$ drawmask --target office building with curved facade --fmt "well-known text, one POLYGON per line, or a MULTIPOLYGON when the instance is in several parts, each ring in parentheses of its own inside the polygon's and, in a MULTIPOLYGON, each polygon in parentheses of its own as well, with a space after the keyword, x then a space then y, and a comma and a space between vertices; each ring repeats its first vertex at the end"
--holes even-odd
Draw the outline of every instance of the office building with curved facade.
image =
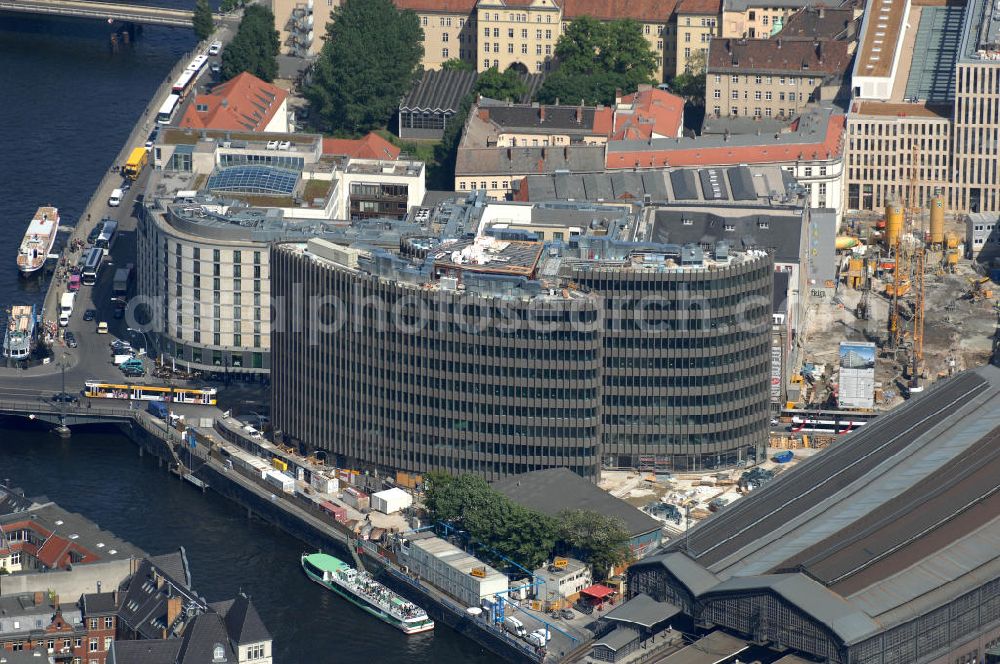
POLYGON ((272 420, 285 442, 332 454, 339 465, 386 470, 472 472, 490 479, 550 467, 568 467, 587 478, 597 476, 602 465, 661 468, 682 471, 731 466, 762 455, 767 442, 773 255, 761 249, 669 244, 638 239, 637 218, 626 207, 579 204, 521 205, 467 205, 465 223, 447 224, 432 237, 403 238, 397 251, 316 241, 275 244, 271 256, 273 292, 282 307, 283 325, 272 330, 272 420))
MULTIPOLYGON (((367 221, 367 209, 378 209, 384 216, 403 216, 424 197, 423 165, 416 162, 336 159, 323 154, 322 136, 301 134, 238 135, 231 132, 165 129, 153 149, 154 167, 144 200, 137 213, 137 303, 144 304, 151 316, 149 339, 162 356, 191 369, 264 376, 270 371, 271 297, 269 247, 270 242, 318 237, 364 239, 373 227, 380 236, 386 220, 367 221)), ((397 230, 408 226, 400 221, 397 230)))

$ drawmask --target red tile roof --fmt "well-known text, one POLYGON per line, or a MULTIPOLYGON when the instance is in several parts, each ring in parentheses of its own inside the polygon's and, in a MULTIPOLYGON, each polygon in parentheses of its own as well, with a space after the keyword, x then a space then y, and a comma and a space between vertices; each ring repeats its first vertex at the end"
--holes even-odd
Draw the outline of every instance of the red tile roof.
POLYGON ((614 113, 612 108, 599 107, 595 109, 592 129, 595 134, 600 134, 607 135, 612 132, 614 113))
POLYGON ((258 78, 247 72, 243 72, 229 81, 214 88, 211 93, 196 96, 193 103, 189 104, 179 124, 183 128, 233 130, 243 132, 247 131, 262 132, 279 110, 287 95, 285 91, 258 78), (197 111, 198 106, 207 107, 207 110, 197 111))
POLYGON ((450 13, 459 14, 470 14, 475 8, 478 0, 394 0, 394 4, 398 9, 405 10, 409 9, 418 12, 450 13))
POLYGON ((730 165, 779 163, 803 159, 817 159, 830 158, 840 153, 845 125, 845 115, 832 115, 829 119, 825 136, 821 141, 809 143, 766 143, 750 146, 716 146, 701 148, 659 149, 661 150, 608 151, 606 158, 607 169, 653 168, 694 166, 725 166, 730 165))
POLYGON ((676 8, 677 14, 707 14, 716 15, 721 13, 721 0, 680 0, 676 8))
POLYGON ((676 4, 676 0, 563 0, 563 10, 565 18, 572 19, 582 16, 588 16, 599 19, 609 20, 623 18, 628 18, 643 22, 668 22, 676 4))
POLYGON ((323 138, 323 155, 342 156, 352 158, 394 160, 399 159, 400 149, 376 133, 372 132, 360 139, 345 139, 323 138))
POLYGON ((683 123, 684 99, 663 90, 653 88, 622 97, 622 104, 634 104, 633 112, 623 112, 619 109, 615 114, 615 126, 610 140, 638 140, 649 139, 654 134, 663 137, 677 137, 683 123))

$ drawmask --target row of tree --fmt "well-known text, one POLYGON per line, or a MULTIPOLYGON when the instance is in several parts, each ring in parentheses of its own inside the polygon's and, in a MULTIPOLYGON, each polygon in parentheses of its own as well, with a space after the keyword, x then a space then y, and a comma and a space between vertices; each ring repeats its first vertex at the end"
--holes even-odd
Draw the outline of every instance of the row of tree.
POLYGON ((628 532, 620 520, 591 511, 579 510, 565 511, 553 518, 518 505, 492 488, 481 478, 470 475, 454 477, 444 473, 432 473, 427 478, 428 489, 424 502, 433 520, 448 523, 467 533, 474 543, 485 546, 484 556, 489 558, 491 550, 518 563, 529 570, 537 569, 554 555, 571 555, 591 564, 596 578, 604 578, 610 568, 629 559, 628 532))
POLYGON ((279 34, 274 27, 274 16, 270 9, 262 5, 254 4, 246 7, 236 34, 222 52, 221 74, 222 80, 228 80, 246 71, 270 83, 277 75, 278 71, 277 56, 279 52, 279 34))

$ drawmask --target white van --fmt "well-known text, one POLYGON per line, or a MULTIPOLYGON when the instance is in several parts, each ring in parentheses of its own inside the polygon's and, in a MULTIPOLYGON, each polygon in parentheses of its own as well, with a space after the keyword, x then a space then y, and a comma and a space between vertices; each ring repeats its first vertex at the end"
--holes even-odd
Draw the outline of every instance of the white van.
POLYGON ((526 636, 526 631, 524 625, 518 618, 511 616, 507 616, 504 620, 503 626, 504 630, 518 637, 523 638, 526 636))
POLYGON ((64 327, 68 326, 70 317, 73 311, 76 293, 74 292, 67 292, 62 295, 60 301, 60 312, 58 321, 60 326, 64 327))
POLYGON ((108 200, 108 205, 112 207, 117 207, 120 205, 123 195, 123 191, 119 188, 115 188, 112 192, 108 200))
POLYGON ((213 56, 218 55, 222 48, 222 41, 214 41, 210 46, 208 50, 208 55, 213 56))

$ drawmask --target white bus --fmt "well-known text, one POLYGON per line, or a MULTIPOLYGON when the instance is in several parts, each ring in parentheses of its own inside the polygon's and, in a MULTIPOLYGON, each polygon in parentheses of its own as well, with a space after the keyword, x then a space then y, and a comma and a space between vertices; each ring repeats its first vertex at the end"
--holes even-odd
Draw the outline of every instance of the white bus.
POLYGON ((195 57, 192 61, 186 68, 186 70, 191 71, 198 72, 204 67, 208 60, 208 56, 203 54, 195 57))
POLYGON ((164 103, 159 110, 156 120, 158 124, 167 125, 171 122, 173 116, 179 104, 180 98, 179 94, 171 94, 164 103))
POLYGON ((95 285, 99 276, 104 256, 104 250, 99 247, 93 247, 85 254, 84 261, 81 272, 81 278, 84 285, 91 286, 95 285))
POLYGON ((172 87, 172 93, 182 98, 186 95, 191 85, 197 74, 194 70, 185 70, 174 83, 172 87))
POLYGON ((109 218, 105 222, 100 234, 95 242, 95 248, 101 250, 104 256, 108 256, 114 245, 117 238, 118 221, 109 218))

